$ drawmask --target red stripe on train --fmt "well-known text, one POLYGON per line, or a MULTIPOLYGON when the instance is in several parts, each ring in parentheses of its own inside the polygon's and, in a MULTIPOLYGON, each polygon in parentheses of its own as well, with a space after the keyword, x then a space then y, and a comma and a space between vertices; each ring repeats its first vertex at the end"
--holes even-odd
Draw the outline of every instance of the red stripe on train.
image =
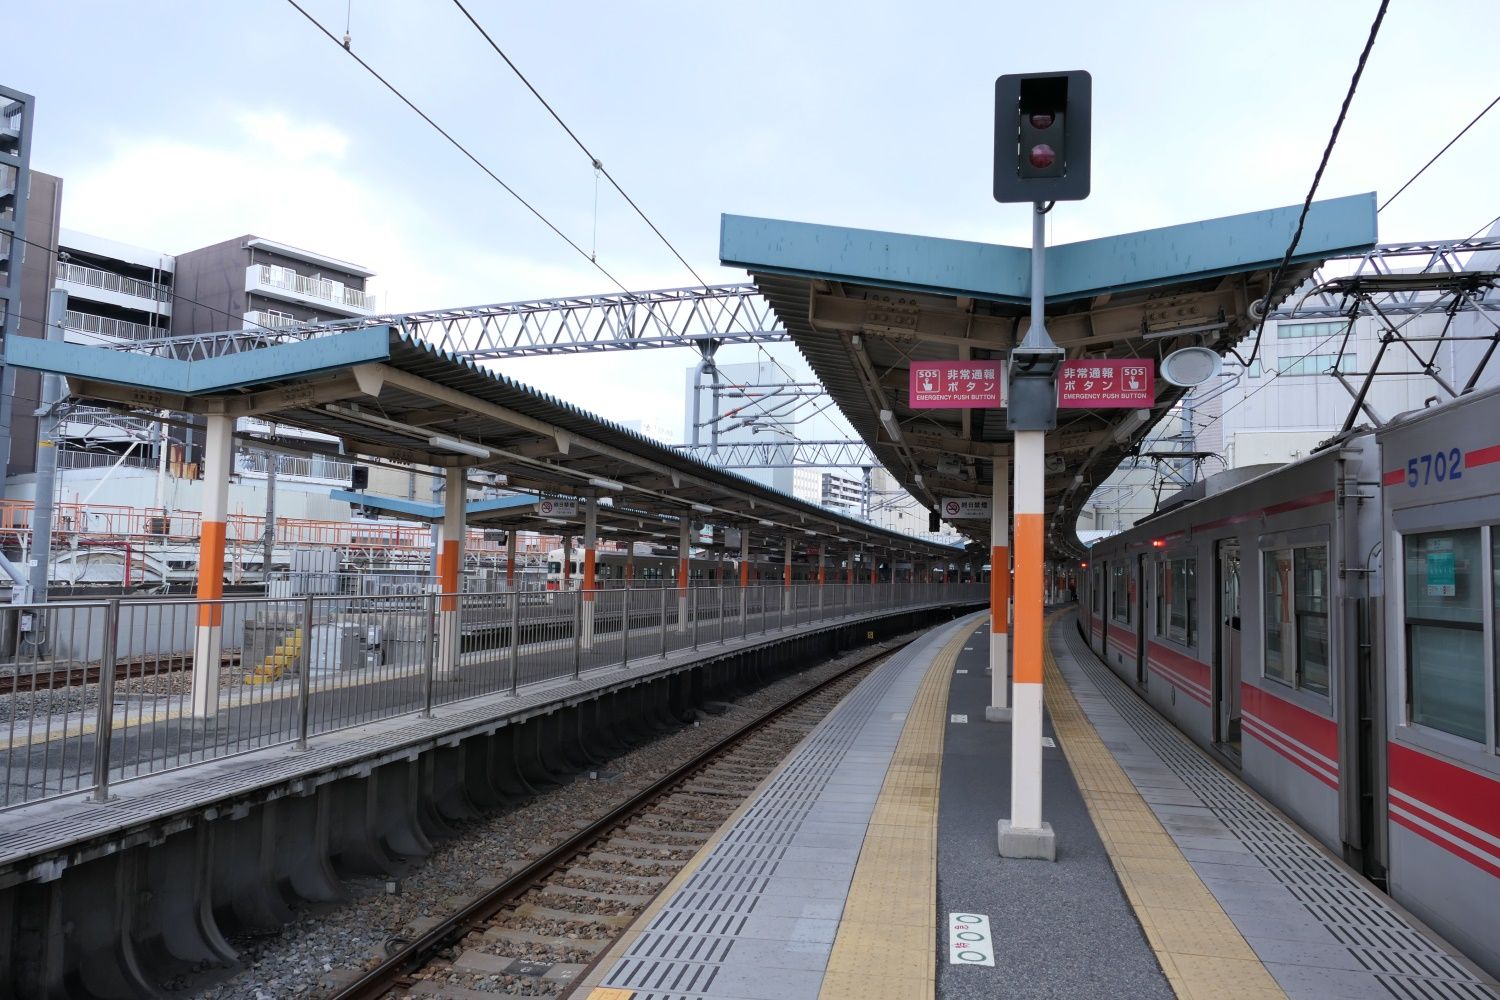
POLYGON ((1470 467, 1479 466, 1500 462, 1500 444, 1473 450, 1465 453, 1464 460, 1465 465, 1470 467))
POLYGON ((1337 726, 1331 718, 1319 715, 1274 695, 1265 690, 1244 682, 1242 686, 1242 704, 1244 713, 1256 716, 1266 724, 1328 759, 1326 766, 1335 771, 1339 768, 1337 726))
POLYGON ((1285 737, 1278 734, 1267 724, 1253 716, 1246 714, 1241 719, 1243 732, 1254 737, 1257 741, 1318 780, 1330 788, 1337 790, 1339 781, 1327 771, 1327 765, 1320 763, 1314 764, 1299 754, 1306 753, 1285 742, 1285 737))
POLYGON ((1500 867, 1484 858, 1465 852, 1461 848, 1392 808, 1390 816, 1393 822, 1416 834, 1473 866, 1500 879, 1500 867))
POLYGON ((1495 837, 1500 837, 1500 781, 1449 763, 1401 744, 1390 743, 1388 755, 1389 781, 1392 789, 1421 802, 1429 809, 1444 814, 1495 837))

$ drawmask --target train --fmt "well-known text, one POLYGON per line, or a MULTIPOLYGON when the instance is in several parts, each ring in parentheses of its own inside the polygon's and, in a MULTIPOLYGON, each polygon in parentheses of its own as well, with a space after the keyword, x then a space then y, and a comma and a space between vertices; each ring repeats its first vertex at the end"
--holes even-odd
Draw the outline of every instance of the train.
POLYGON ((1500 975, 1500 939, 1493 926, 1500 909, 1500 760, 1497 737, 1500 642, 1500 393, 1497 387, 1399 416, 1377 429, 1359 428, 1336 435, 1304 458, 1286 466, 1228 470, 1186 489, 1132 528, 1093 544, 1081 569, 1078 621, 1094 653, 1171 722, 1347 862, 1495 975, 1500 975))

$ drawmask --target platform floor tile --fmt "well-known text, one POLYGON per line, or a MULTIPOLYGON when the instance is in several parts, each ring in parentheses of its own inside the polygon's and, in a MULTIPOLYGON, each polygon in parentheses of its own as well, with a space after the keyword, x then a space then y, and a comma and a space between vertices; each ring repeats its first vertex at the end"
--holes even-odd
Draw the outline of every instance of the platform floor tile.
MULTIPOLYGON (((1411 922, 1398 909, 1174 728, 1090 652, 1068 613, 1053 623, 1049 638, 1048 704, 1056 719, 1074 712, 1087 718, 1167 841, 1165 846, 1142 831, 1151 824, 1133 815, 1126 835, 1103 830, 1120 806, 1113 798, 1095 813, 1128 895, 1140 905, 1140 920, 1174 988, 1183 996, 1291 997, 1295 1000, 1360 1000, 1389 997, 1404 1000, 1495 1000, 1499 995, 1485 977, 1411 922), (1197 889, 1179 873, 1184 865, 1198 881, 1197 889), (1231 928, 1240 944, 1226 945, 1231 928)), ((1104 765, 1075 739, 1063 744, 1085 769, 1104 765)))
POLYGON ((827 967, 841 940, 860 948, 857 960, 913 987, 893 997, 931 998, 933 888, 930 877, 898 892, 860 877, 867 858, 891 868, 910 865, 923 807, 936 797, 921 786, 918 764, 901 756, 912 720, 929 702, 940 710, 942 700, 922 699, 928 677, 951 670, 935 666, 974 621, 972 616, 935 630, 891 658, 842 701, 701 849, 575 990, 575 996, 603 1000, 807 1000, 820 996, 869 997, 870 972, 832 973, 827 967), (914 958, 927 957, 925 991, 909 978, 914 958), (758 871, 730 874, 726 869, 744 860, 752 850, 758 871), (850 921, 857 911, 880 914, 880 927, 850 921), (672 960, 671 954, 713 955, 708 962, 672 960), (885 943, 875 946, 877 929, 885 943))

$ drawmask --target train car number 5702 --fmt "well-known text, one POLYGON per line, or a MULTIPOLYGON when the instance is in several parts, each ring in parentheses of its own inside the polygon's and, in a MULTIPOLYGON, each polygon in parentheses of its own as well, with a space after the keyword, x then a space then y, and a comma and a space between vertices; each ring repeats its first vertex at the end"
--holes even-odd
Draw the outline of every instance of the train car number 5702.
POLYGON ((1460 479, 1462 476, 1463 452, 1456 447, 1448 450, 1425 454, 1408 459, 1406 470, 1406 485, 1410 487, 1460 479))

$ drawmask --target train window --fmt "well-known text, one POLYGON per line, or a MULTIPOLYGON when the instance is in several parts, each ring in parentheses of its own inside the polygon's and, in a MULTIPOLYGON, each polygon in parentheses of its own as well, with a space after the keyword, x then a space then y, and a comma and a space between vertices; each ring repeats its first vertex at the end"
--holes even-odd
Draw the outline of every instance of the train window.
POLYGON ((1111 579, 1110 612, 1113 619, 1124 624, 1130 624, 1131 605, 1129 590, 1129 574, 1126 566, 1116 561, 1110 568, 1111 579))
POLYGON ((1483 741, 1486 727, 1484 626, 1483 621, 1480 528, 1407 535, 1404 540, 1405 616, 1409 721, 1473 740, 1483 741))
POLYGON ((1328 565, 1328 548, 1320 545, 1263 552, 1263 675, 1282 683, 1324 695, 1329 692, 1328 565))
POLYGON ((1263 553, 1264 571, 1264 676, 1290 684, 1294 683, 1289 635, 1291 614, 1290 601, 1291 551, 1269 551, 1263 553))
POLYGON ((1329 648, 1328 621, 1328 552, 1325 546, 1298 548, 1294 553, 1294 582, 1297 636, 1298 671, 1300 686, 1322 694, 1328 694, 1329 648))
POLYGON ((1196 559, 1167 560, 1157 564, 1156 610, 1157 614, 1157 634, 1176 642, 1191 646, 1196 643, 1196 559))

